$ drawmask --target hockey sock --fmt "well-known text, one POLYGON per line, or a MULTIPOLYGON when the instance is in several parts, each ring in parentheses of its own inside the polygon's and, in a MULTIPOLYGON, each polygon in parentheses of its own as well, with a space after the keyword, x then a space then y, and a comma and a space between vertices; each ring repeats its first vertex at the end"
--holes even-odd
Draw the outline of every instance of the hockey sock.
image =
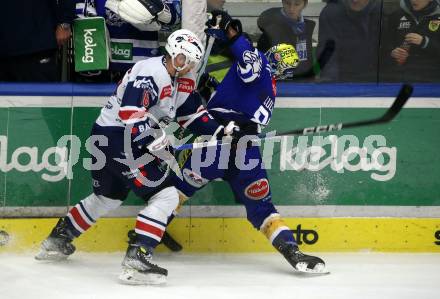
POLYGON ((68 219, 68 223, 73 229, 72 233, 77 237, 87 230, 97 222, 95 221, 110 211, 115 209, 122 204, 122 200, 113 199, 100 195, 96 195, 93 193, 87 197, 82 200, 71 209, 68 213, 66 217, 68 219))
POLYGON ((269 241, 273 244, 275 239, 279 240, 280 239, 284 240, 284 242, 289 243, 296 245, 296 241, 295 240, 292 232, 285 224, 283 220, 279 214, 274 213, 268 216, 263 222, 259 230, 267 237, 269 241))
POLYGON ((159 244, 162 238, 166 228, 166 224, 162 222, 152 218, 145 215, 142 212, 137 215, 135 230, 136 234, 136 243, 143 246, 147 247, 154 248, 159 244))
POLYGON ((183 193, 178 190, 179 198, 179 203, 177 207, 168 218, 167 223, 168 226, 172 221, 179 213, 183 205, 189 198, 190 197, 185 196, 183 193))
POLYGON ((82 233, 89 229, 94 223, 95 225, 95 220, 91 217, 84 207, 82 200, 72 208, 68 213, 66 217, 68 221, 67 220, 68 225, 71 229, 71 231, 75 237, 79 237, 82 233))
POLYGON ((136 221, 135 231, 137 235, 137 243, 144 246, 155 248, 161 240, 164 234, 167 224, 168 219, 179 203, 177 191, 174 187, 169 187, 162 190, 150 198, 149 201, 148 206, 139 212, 136 221))

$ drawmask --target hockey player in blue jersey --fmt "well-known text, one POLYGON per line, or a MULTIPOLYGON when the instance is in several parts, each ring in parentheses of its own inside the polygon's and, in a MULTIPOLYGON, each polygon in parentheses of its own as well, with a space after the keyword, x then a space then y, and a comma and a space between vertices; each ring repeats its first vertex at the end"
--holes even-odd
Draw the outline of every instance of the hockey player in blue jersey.
MULTIPOLYGON (((93 159, 92 179, 93 193, 71 208, 66 216, 60 219, 46 240, 42 243, 40 252, 35 258, 39 260, 56 260, 65 259, 75 251, 73 240, 81 235, 94 225, 99 218, 120 206, 131 190, 149 204, 138 213, 135 226, 135 241, 130 243, 123 261, 123 271, 119 277, 121 283, 134 284, 157 284, 165 282, 167 270, 156 265, 151 262, 154 249, 160 242, 166 228, 168 218, 179 203, 178 193, 169 180, 169 168, 164 167, 164 162, 171 166, 173 156, 166 151, 168 141, 163 127, 177 115, 192 123, 194 129, 201 128, 199 134, 205 134, 204 127, 205 119, 214 120, 202 106, 195 104, 192 92, 195 88, 195 77, 191 71, 202 58, 204 53, 203 46, 198 38, 190 31, 182 29, 176 31, 169 36, 166 46, 167 55, 152 58, 138 62, 126 74, 107 103, 102 109, 92 129, 92 137, 97 138, 91 145, 93 159), (152 158, 143 162, 143 157, 152 158)), ((212 127, 219 127, 215 122, 212 127)))
MULTIPOLYGON (((214 11, 212 20, 208 22, 207 33, 217 38, 226 40, 235 59, 234 63, 207 103, 207 110, 213 118, 233 135, 232 145, 225 144, 220 146, 194 149, 189 153, 184 153, 185 162, 181 162, 183 179, 174 176, 175 185, 181 195, 181 201, 186 200, 212 180, 221 178, 229 184, 237 201, 245 206, 248 219, 254 227, 263 233, 271 243, 287 260, 296 270, 311 273, 326 273, 324 261, 320 258, 303 254, 299 249, 292 232, 285 224, 271 201, 271 193, 270 186, 258 146, 249 144, 249 136, 239 137, 246 135, 256 135, 260 133, 260 128, 268 124, 273 112, 276 92, 275 80, 288 75, 297 66, 299 59, 293 46, 284 44, 274 46, 265 56, 251 45, 241 33, 241 23, 222 11, 214 11), (214 20, 221 18, 219 29, 215 27, 214 20), (229 159, 225 159, 224 151, 230 152, 229 159), (203 166, 206 161, 211 161, 210 166, 203 166)), ((185 127, 192 130, 193 124, 184 117, 176 118, 185 127)), ((220 127, 213 134, 213 138, 220 139, 225 135, 220 127)))

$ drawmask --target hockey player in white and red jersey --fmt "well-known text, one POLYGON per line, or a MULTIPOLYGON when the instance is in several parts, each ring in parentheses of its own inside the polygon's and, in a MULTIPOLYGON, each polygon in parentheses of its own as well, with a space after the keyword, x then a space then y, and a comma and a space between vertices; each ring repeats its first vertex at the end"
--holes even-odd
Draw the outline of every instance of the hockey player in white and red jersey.
POLYGON ((200 134, 211 133, 219 126, 195 98, 192 92, 195 87, 195 79, 192 70, 202 59, 204 50, 200 41, 190 30, 180 29, 169 35, 166 46, 167 55, 148 59, 137 63, 127 72, 108 102, 103 108, 93 127, 91 134, 95 137, 91 151, 94 168, 92 172, 93 193, 81 201, 70 210, 67 215, 59 220, 47 239, 43 241, 40 252, 35 258, 39 260, 54 260, 65 259, 75 251, 72 241, 90 228, 102 216, 120 206, 130 191, 148 201, 148 205, 138 213, 135 228, 135 241, 130 242, 126 255, 122 263, 123 271, 119 278, 121 282, 129 284, 156 284, 165 282, 167 270, 151 263, 153 250, 159 244, 167 226, 167 219, 178 204, 178 193, 168 180, 169 168, 163 166, 165 160, 174 158, 166 150, 168 143, 162 124, 179 116, 193 123, 193 127, 200 123, 200 134), (203 131, 211 126, 210 132, 203 131))

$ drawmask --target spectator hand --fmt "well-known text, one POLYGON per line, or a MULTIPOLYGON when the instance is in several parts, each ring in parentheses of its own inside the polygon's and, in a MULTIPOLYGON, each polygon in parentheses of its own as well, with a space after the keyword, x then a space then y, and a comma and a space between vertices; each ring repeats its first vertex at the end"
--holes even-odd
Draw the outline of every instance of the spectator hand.
POLYGON ((421 45, 423 40, 423 36, 420 35, 416 33, 410 33, 405 36, 405 41, 411 44, 417 45, 419 46, 421 45))
POLYGON ((56 39, 57 43, 59 47, 63 46, 66 42, 67 43, 71 36, 71 30, 70 25, 63 24, 59 24, 56 28, 56 33, 55 31, 56 39))
POLYGON ((405 63, 409 55, 408 51, 402 48, 399 47, 392 50, 391 55, 399 65, 401 65, 405 63))

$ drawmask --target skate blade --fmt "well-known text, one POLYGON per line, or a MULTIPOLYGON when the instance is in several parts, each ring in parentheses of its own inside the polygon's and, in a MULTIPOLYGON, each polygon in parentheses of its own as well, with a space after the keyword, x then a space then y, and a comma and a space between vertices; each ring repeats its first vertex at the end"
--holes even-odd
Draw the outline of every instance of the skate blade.
POLYGON ((54 251, 50 251, 42 250, 34 257, 36 260, 43 261, 63 261, 67 259, 69 255, 65 255, 59 252, 54 251))
POLYGON ((165 284, 166 282, 166 276, 164 275, 153 273, 142 273, 134 269, 123 269, 122 273, 120 274, 118 278, 120 283, 130 285, 158 285, 165 284))
POLYGON ((301 263, 301 262, 297 264, 295 269, 299 272, 303 273, 314 274, 319 274, 323 275, 326 274, 330 274, 330 271, 328 271, 325 265, 326 264, 320 263, 316 264, 314 268, 308 268, 308 264, 306 263, 301 263))

